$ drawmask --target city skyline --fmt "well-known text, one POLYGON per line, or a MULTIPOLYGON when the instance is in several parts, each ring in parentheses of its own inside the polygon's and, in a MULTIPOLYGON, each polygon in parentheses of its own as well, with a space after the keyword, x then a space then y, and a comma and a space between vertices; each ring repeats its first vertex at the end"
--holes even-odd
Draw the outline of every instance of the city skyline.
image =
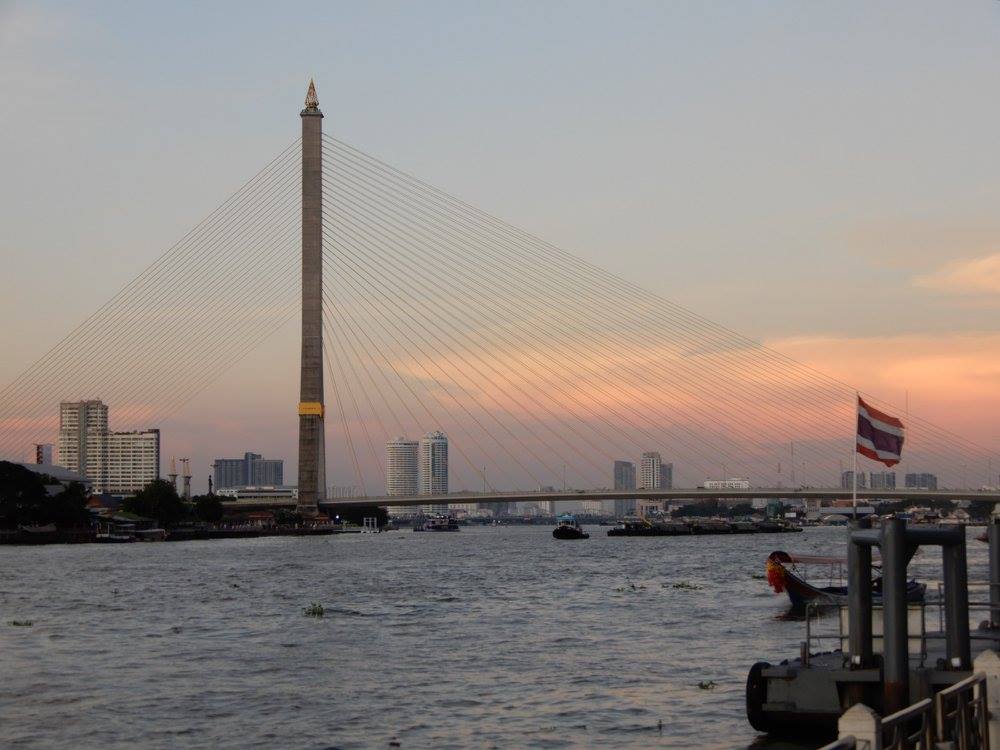
MULTIPOLYGON (((842 382, 854 384, 984 445, 997 445, 996 426, 985 416, 996 410, 998 366, 992 359, 997 319, 994 234, 986 214, 974 213, 990 204, 974 188, 984 172, 955 170, 955 153, 933 155, 938 194, 907 194, 895 217, 875 221, 866 211, 874 195, 856 190, 860 181, 871 190, 883 189, 895 170, 912 177, 913 163, 885 137, 881 162, 852 162, 852 175, 845 175, 820 154, 804 160, 790 174, 780 157, 824 152, 832 141, 841 151, 868 146, 871 134, 816 117, 804 102, 770 100, 776 113, 760 105, 762 121, 750 124, 712 119, 711 112, 730 103, 714 94, 682 118, 658 105, 617 99, 610 83, 624 58, 609 61, 609 78, 598 77, 595 102, 614 102, 640 120, 659 124, 654 151, 660 159, 676 158, 679 143, 703 156, 704 175, 683 161, 685 181, 714 196, 733 217, 733 232, 719 235, 713 212, 684 211, 683 231, 671 232, 667 222, 644 220, 652 197, 663 195, 674 222, 681 220, 685 197, 670 189, 673 183, 644 175, 646 188, 630 196, 643 213, 612 214, 579 226, 579 212, 532 198, 529 208, 506 185, 511 170, 490 169, 488 181, 456 167, 462 155, 452 150, 453 159, 439 159, 444 143, 433 136, 444 120, 428 120, 412 133, 395 126, 366 127, 379 107, 399 106, 386 100, 351 106, 354 82, 325 63, 314 67, 321 86, 337 104, 336 117, 327 123, 338 136, 364 133, 374 139, 363 143, 447 187, 572 249, 585 261, 593 261, 630 280, 744 332, 842 382), (704 135, 706 126, 730 143, 758 146, 739 151, 769 184, 769 202, 737 200, 722 188, 732 176, 729 163, 713 160, 715 139, 704 135), (804 130, 803 141, 790 144, 781 134, 779 113, 794 114, 814 128, 804 130), (787 223, 767 223, 788 230, 765 242, 753 234, 774 205, 787 223), (844 204, 844 221, 831 227, 824 212, 832 197, 844 204), (780 306, 758 291, 767 285, 783 289, 780 306), (630 243, 606 241, 623 226, 630 230, 630 243), (842 257, 850 258, 855 268, 847 273, 842 257), (902 221, 912 215, 931 217, 920 221, 902 221), (858 181, 857 169, 873 177, 858 181), (906 316, 892 315, 903 303, 906 316), (945 206, 965 206, 963 210, 945 211, 945 206), (874 321, 893 319, 892 327, 874 321)), ((110 297, 130 276, 182 234, 189 218, 226 195, 232 184, 212 183, 187 191, 177 191, 177 172, 159 163, 143 164, 152 190, 164 190, 178 223, 159 221, 139 209, 116 211, 100 239, 83 230, 66 200, 64 222, 74 233, 62 237, 60 228, 18 209, 21 194, 37 194, 37 174, 54 170, 69 185, 81 167, 68 157, 50 170, 36 168, 51 156, 19 149, 8 159, 18 190, 4 206, 12 274, 20 282, 0 298, 12 313, 37 299, 27 324, 0 333, 0 342, 11 355, 0 362, 0 379, 8 381, 63 334, 66 322, 84 318, 94 307, 60 287, 70 281, 85 280, 89 299, 110 297), (44 261, 67 270, 66 278, 56 278, 33 264, 44 261), (56 247, 74 247, 71 259, 52 264, 56 247), (132 231, 132 217, 143 217, 143 231, 132 231), (87 261, 85 269, 72 267, 77 258, 87 261)), ((165 455, 192 455, 196 486, 204 488, 211 457, 223 446, 239 447, 241 434, 265 433, 267 454, 294 456, 291 367, 297 355, 284 334, 271 339, 170 418, 165 455)), ((40 58, 28 41, 44 35, 89 46, 88 21, 73 4, 58 8, 43 5, 6 7, 2 12, 17 35, 4 38, 19 51, 19 67, 10 72, 12 106, 37 95, 32 83, 44 80, 51 100, 66 104, 67 115, 82 125, 69 152, 85 154, 102 146, 111 159, 121 158, 108 147, 112 135, 94 110, 72 106, 81 93, 108 105, 107 113, 122 105, 106 96, 120 82, 108 70, 94 70, 82 81, 68 77, 60 56, 40 58)), ((226 152, 226 145, 212 140, 213 119, 202 122, 198 137, 208 139, 201 147, 183 140, 158 139, 212 160, 228 153, 233 169, 213 170, 213 174, 250 174, 260 162, 239 157, 259 153, 292 129, 276 115, 265 122, 241 116, 255 147, 226 152)), ((566 158, 557 145, 545 140, 546 149, 521 164, 522 170, 573 192, 578 205, 623 205, 596 179, 584 194, 581 180, 566 180, 566 158)), ((750 13, 719 28, 722 35, 746 22, 761 35, 749 38, 764 60, 781 59, 799 45, 799 35, 750 13), (779 42, 769 50, 763 39, 779 42)), ((497 455, 487 472, 504 486, 528 485, 531 474, 545 475, 540 483, 559 483, 561 471, 557 461, 519 468, 511 457, 497 455)), ((915 19, 889 12, 873 22, 910 31, 891 38, 895 53, 945 56, 944 48, 927 48, 915 19)), ((987 76, 974 52, 987 42, 971 14, 950 19, 965 38, 967 58, 942 60, 969 76, 987 76)), ((831 85, 841 103, 871 94, 864 77, 854 70, 835 71, 814 62, 812 72, 831 85)), ((846 435, 850 424, 804 417, 801 445, 824 443, 824 450, 846 435)), ((236 116, 240 107, 254 107, 269 94, 300 109, 300 92, 293 96, 277 84, 252 92, 227 90, 227 101, 236 116)), ((814 461, 778 460, 779 448, 761 461, 780 482, 820 473, 814 461)), ((641 12, 671 29, 703 28, 706 19, 688 11, 650 7, 641 12)), ((625 347, 646 358, 646 367, 686 351, 638 338, 625 347)), ((205 82, 185 91, 185 105, 172 108, 190 117, 203 96, 218 96, 218 87, 208 88, 213 75, 223 75, 207 63, 205 82)), ((987 109, 975 122, 988 122, 989 103, 927 80, 927 91, 962 105, 987 109)), ((351 482, 352 467, 342 449, 329 458, 328 484, 351 482)), ((556 122, 559 114, 528 95, 524 112, 532 122, 556 122)), ((947 484, 985 484, 992 474, 984 468, 969 473, 952 468, 947 484)), ((175 94, 154 86, 144 90, 144 101, 152 108, 178 104, 175 94)), ((916 142, 932 141, 945 123, 912 117, 920 125, 911 133, 916 142)), ((985 129, 980 142, 970 138, 962 156, 982 170, 982 152, 990 142, 985 129)), ((696 469, 686 460, 684 483, 692 485, 723 473, 716 466, 696 469)), ((516 363, 538 354, 522 346, 493 347, 493 355, 516 363)), ((872 57, 886 54, 872 36, 851 40, 857 55, 872 57)), ((596 6, 588 6, 579 20, 582 28, 596 29, 609 18, 596 6)), ((619 394, 628 409, 641 412, 656 405, 624 387, 619 394)), ((462 484, 477 484, 478 457, 455 467, 462 484)), ((285 61, 278 74, 296 82, 286 88, 299 92, 303 77, 296 65, 285 61)), ((835 29, 850 23, 848 10, 817 10, 835 29)), ((121 417, 142 420, 147 403, 121 401, 121 417)), ((25 436, 18 454, 34 442, 50 440, 54 431, 49 425, 25 436)), ((691 405, 674 394, 663 404, 683 421, 691 405)), ((364 479, 381 476, 373 458, 363 454, 357 459, 364 479)), ((543 395, 559 410, 577 408, 552 389, 543 395)), ((542 135, 522 130, 509 145, 534 145, 542 135)), ((690 92, 687 79, 659 68, 677 90, 690 92)), ((345 438, 341 425, 327 424, 329 442, 342 444, 345 438)), ((805 34, 818 45, 833 44, 828 34, 811 29, 805 34)), ((787 82, 784 74, 764 66, 764 81, 787 82)), ((707 66, 733 84, 741 75, 734 69, 718 69, 707 66)), ((171 122, 168 108, 152 113, 158 128, 171 122)), ((161 11, 166 25, 182 22, 183 12, 161 11)), ((425 376, 409 363, 397 362, 404 374, 417 379, 425 376)), ((469 11, 465 18, 498 18, 493 10, 469 11)), ((125 13, 114 21, 126 28, 140 20, 125 13)), ((908 110, 908 101, 886 102, 883 118, 892 106, 908 110)), ((593 483, 593 478, 574 477, 570 466, 570 484, 593 483)), ((763 445, 778 446, 779 436, 762 435, 763 445)), ((469 426, 467 420, 446 425, 450 433, 469 426)), ((526 85, 528 80, 513 70, 510 81, 526 85)), ((617 18, 613 21, 630 28, 636 18, 617 18)), ((418 25, 424 21, 407 15, 404 22, 418 25)), ((479 61, 491 74, 508 75, 479 61)), ((691 439, 696 442, 711 433, 702 430, 691 439)), ((529 387, 544 390, 545 383, 537 380, 529 387)), ((621 338, 605 343, 622 349, 621 338)), ((573 54, 584 55, 585 47, 572 47, 573 54)), ((891 69, 885 75, 902 76, 901 70, 891 69)), ((747 385, 735 376, 729 385, 747 385)), ((261 33, 263 26, 248 29, 249 34, 261 33)), ((86 207, 101 216, 99 205, 86 207)), ((651 52, 640 44, 637 55, 651 52)), ((11 122, 12 134, 23 125, 11 122)), ((513 14, 530 12, 522 5, 513 14)), ((96 182, 109 177, 98 171, 96 182)))

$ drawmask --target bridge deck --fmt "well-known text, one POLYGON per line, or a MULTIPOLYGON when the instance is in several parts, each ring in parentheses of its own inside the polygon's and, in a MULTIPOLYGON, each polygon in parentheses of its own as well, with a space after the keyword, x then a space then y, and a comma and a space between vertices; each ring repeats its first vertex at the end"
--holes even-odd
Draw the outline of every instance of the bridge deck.
MULTIPOLYGON (((839 488, 768 488, 730 489, 679 488, 647 490, 571 490, 548 492, 464 493, 402 497, 381 496, 329 499, 320 503, 320 507, 326 509, 348 508, 366 505, 395 506, 433 505, 500 502, 558 502, 643 499, 666 500, 733 499, 751 500, 756 498, 812 500, 832 500, 850 498, 850 492, 839 488)), ((926 502, 932 500, 982 500, 1000 503, 1000 490, 927 490, 905 489, 884 490, 858 489, 858 500, 888 499, 926 502)), ((294 506, 295 502, 289 498, 271 501, 263 500, 223 502, 227 508, 246 507, 273 508, 294 506)))

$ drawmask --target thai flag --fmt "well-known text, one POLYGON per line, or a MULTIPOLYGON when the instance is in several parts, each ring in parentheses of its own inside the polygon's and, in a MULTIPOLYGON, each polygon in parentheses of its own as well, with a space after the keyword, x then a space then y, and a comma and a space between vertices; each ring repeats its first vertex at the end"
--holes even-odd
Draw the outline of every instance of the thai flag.
POLYGON ((857 406, 857 427, 856 448, 857 452, 871 459, 882 462, 889 467, 899 463, 904 439, 904 425, 900 420, 876 409, 868 404, 858 395, 857 406))

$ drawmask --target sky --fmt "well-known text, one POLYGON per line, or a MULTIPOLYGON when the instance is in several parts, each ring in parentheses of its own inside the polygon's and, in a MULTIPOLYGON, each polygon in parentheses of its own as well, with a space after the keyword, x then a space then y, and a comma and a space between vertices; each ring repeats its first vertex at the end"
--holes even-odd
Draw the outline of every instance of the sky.
MULTIPOLYGON (((1000 2, 715 2, 281 3, 57 3, 0 1, 0 381, 8 383, 151 262, 297 136, 302 98, 310 76, 316 79, 327 132, 627 279, 796 358, 990 446, 1000 445, 1000 225, 999 97, 1000 2)), ((217 382, 170 422, 165 455, 193 455, 202 475, 212 457, 254 450, 294 461, 295 328, 290 326, 217 382)))

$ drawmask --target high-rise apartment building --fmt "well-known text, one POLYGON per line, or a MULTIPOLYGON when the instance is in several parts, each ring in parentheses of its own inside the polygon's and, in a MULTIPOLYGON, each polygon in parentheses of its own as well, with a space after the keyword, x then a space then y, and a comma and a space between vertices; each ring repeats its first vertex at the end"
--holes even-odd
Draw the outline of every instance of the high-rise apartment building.
POLYGON ((636 487, 636 468, 633 462, 621 460, 614 461, 614 484, 613 486, 615 490, 634 490, 636 487))
POLYGON ((160 432, 157 428, 148 430, 131 432, 109 432, 107 439, 107 452, 105 486, 103 491, 113 495, 129 495, 158 479, 160 475, 160 432))
POLYGON ((265 459, 260 454, 246 452, 243 458, 233 459, 216 459, 213 463, 215 489, 237 488, 244 487, 279 487, 284 485, 283 476, 283 459, 265 459))
POLYGON ((643 489, 657 489, 661 487, 661 470, 662 464, 660 452, 644 452, 641 458, 639 476, 639 487, 643 489))
POLYGON ((95 492, 103 491, 98 487, 103 487, 103 472, 106 459, 106 439, 108 431, 108 408, 101 400, 87 400, 75 402, 60 402, 60 428, 58 438, 58 455, 59 465, 86 477, 91 481, 95 492))
POLYGON ((60 428, 58 442, 58 464, 84 476, 91 482, 93 492, 101 494, 128 495, 138 491, 160 476, 160 432, 155 429, 132 432, 112 432, 108 426, 108 408, 101 400, 86 400, 75 402, 61 402, 60 407, 60 428))
MULTIPOLYGON (((634 462, 619 460, 614 462, 614 489, 627 491, 636 489, 636 468, 634 462)), ((615 499, 614 504, 614 515, 619 518, 635 514, 636 499, 615 499)))
POLYGON ((892 471, 882 471, 880 472, 869 472, 869 487, 872 489, 896 489, 896 473, 892 471))
POLYGON ((915 489, 938 490, 938 479, 936 475, 931 473, 907 473, 905 476, 905 488, 915 489))
POLYGON ((214 487, 217 490, 246 486, 245 459, 216 459, 213 463, 214 487))
POLYGON ((660 489, 672 489, 673 485, 673 463, 661 463, 660 470, 660 489))
MULTIPOLYGON (((429 433, 419 441, 419 455, 420 494, 428 495, 448 494, 448 440, 445 434, 439 431, 429 433)), ((447 513, 447 504, 423 505, 425 514, 442 514, 447 513)))
POLYGON ((258 487, 277 487, 283 485, 283 459, 266 459, 258 457, 250 464, 250 485, 258 487))
POLYGON ((414 496, 420 493, 420 484, 419 441, 398 437, 386 442, 386 494, 390 496, 414 496))
MULTIPOLYGON (((854 472, 850 470, 841 472, 841 489, 849 490, 853 490, 854 472)), ((862 489, 867 487, 867 478, 865 472, 859 472, 857 478, 857 488, 862 489)))

